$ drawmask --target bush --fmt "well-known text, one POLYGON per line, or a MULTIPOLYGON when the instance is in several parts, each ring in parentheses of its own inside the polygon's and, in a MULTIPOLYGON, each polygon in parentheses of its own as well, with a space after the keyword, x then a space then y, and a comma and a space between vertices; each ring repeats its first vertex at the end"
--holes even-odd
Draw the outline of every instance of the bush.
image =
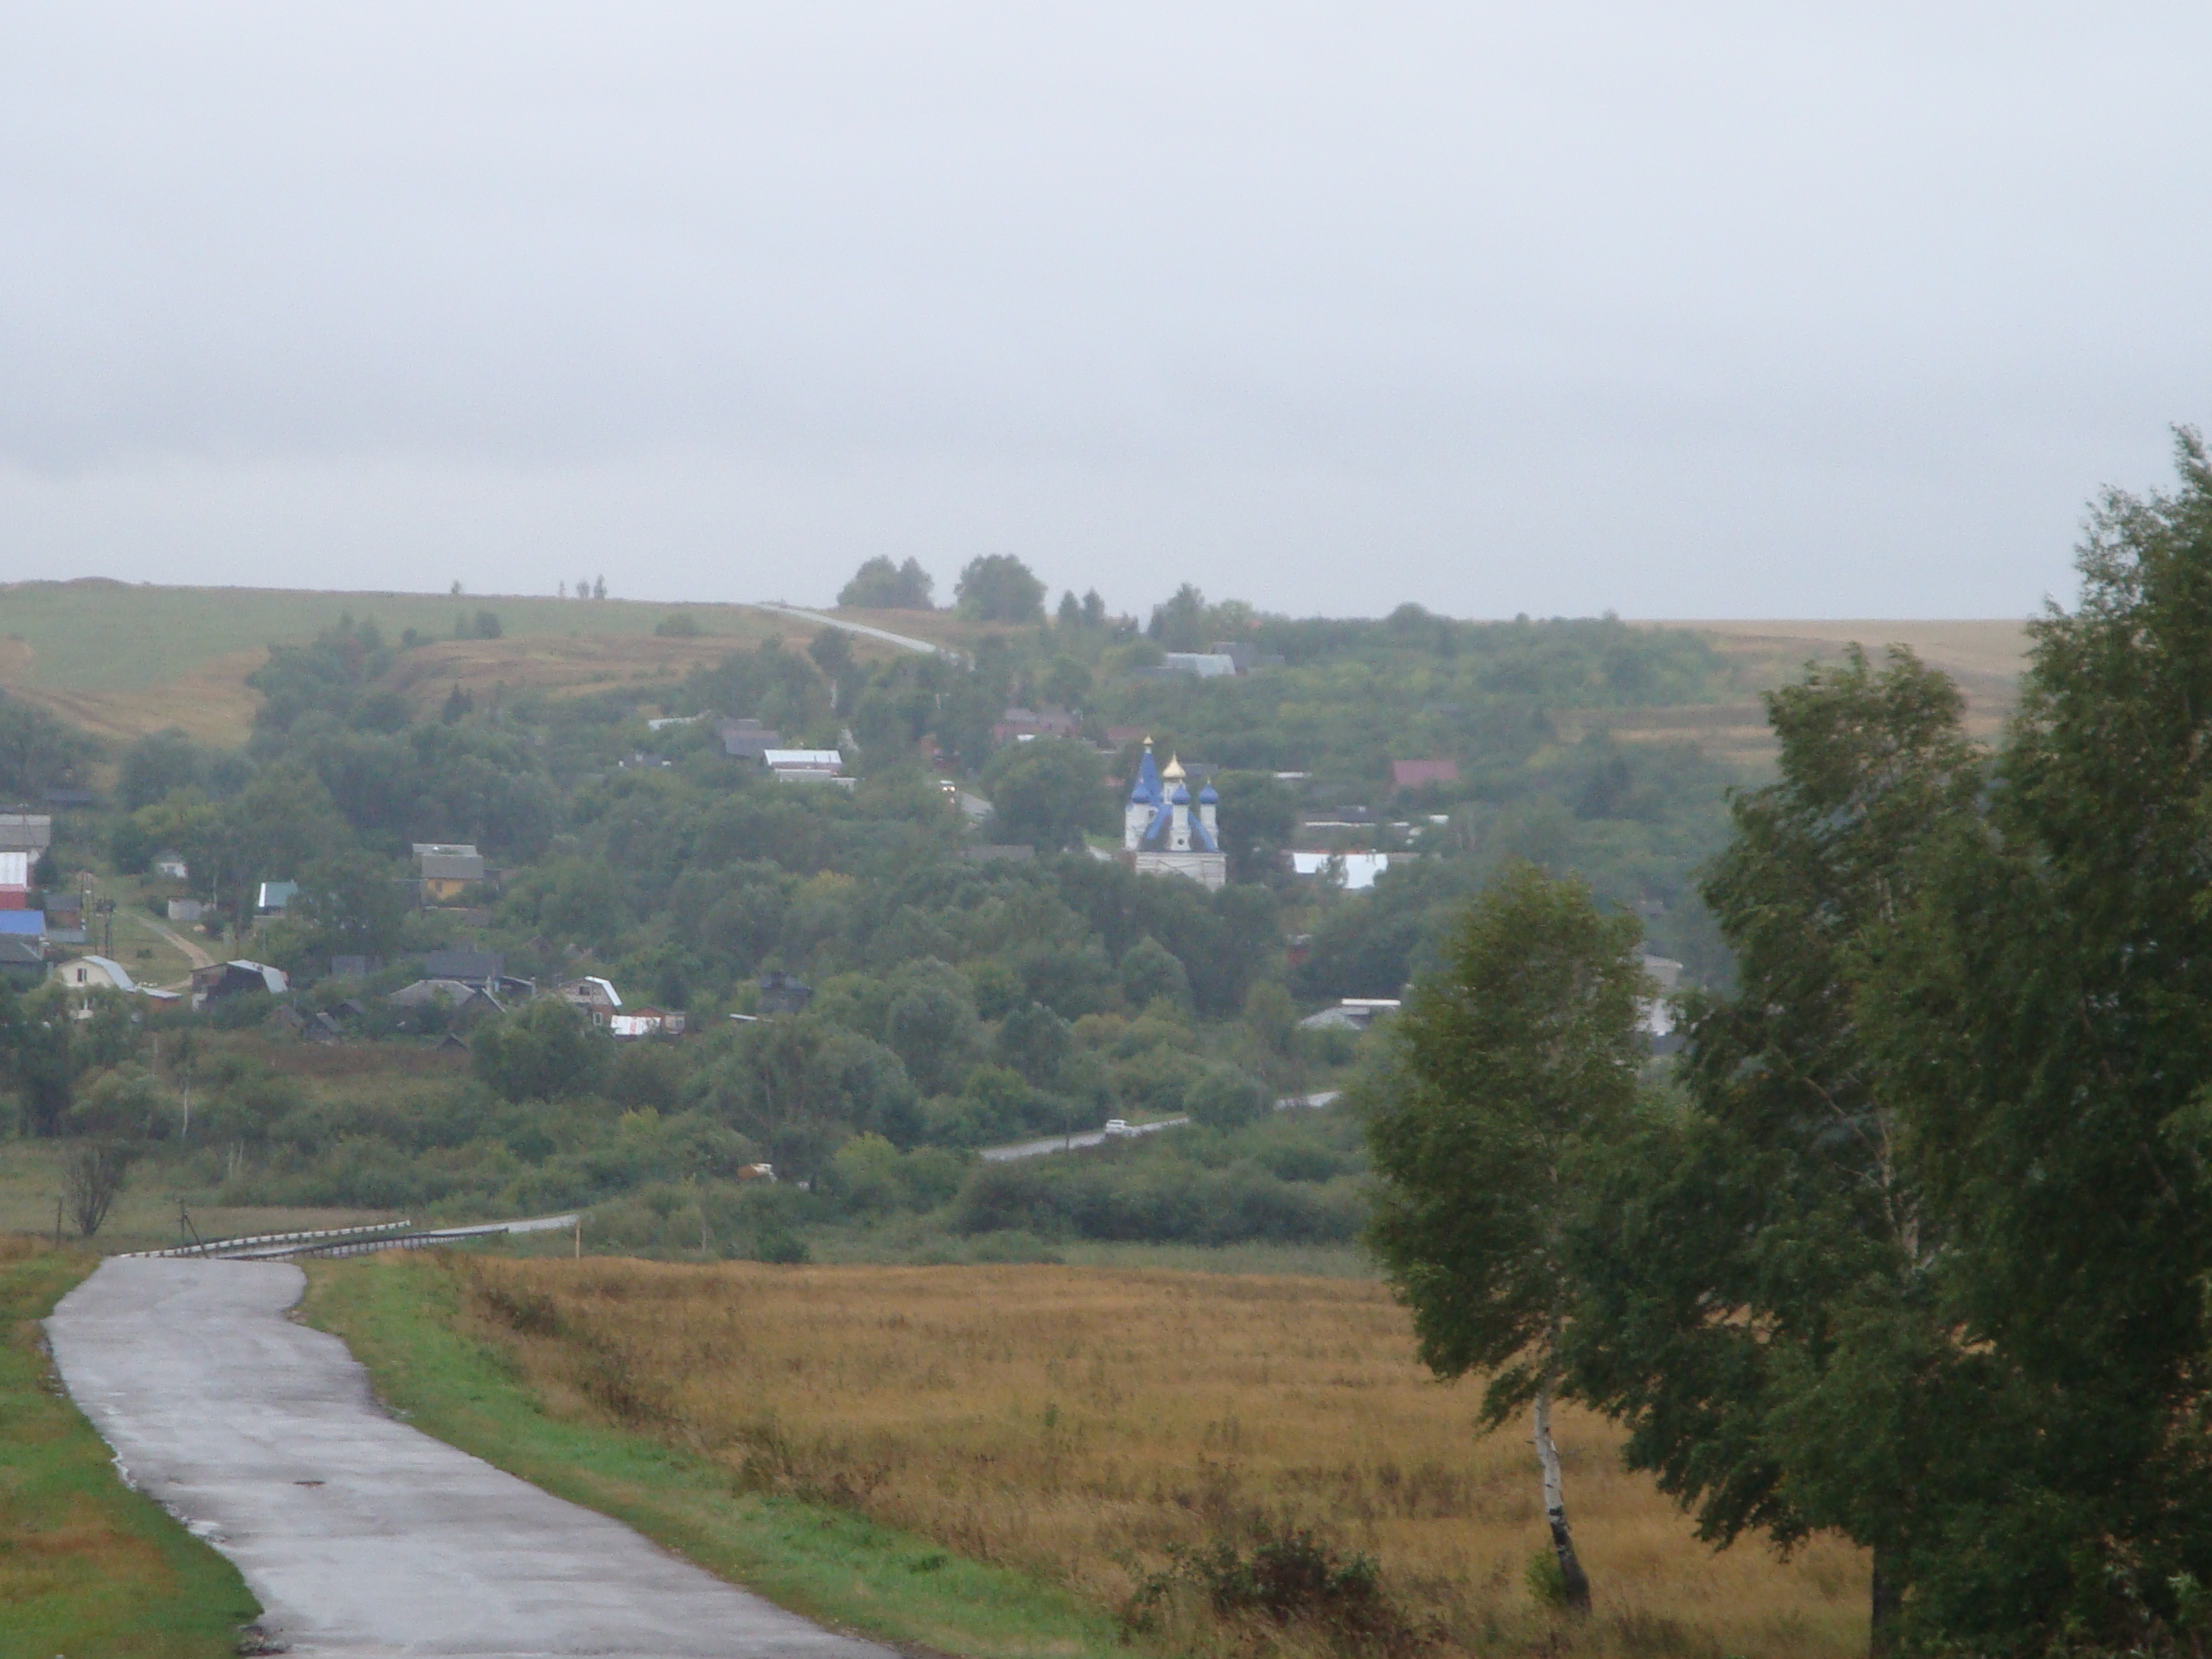
POLYGON ((1233 1130, 1257 1120, 1271 1105, 1267 1090, 1258 1080, 1230 1066, 1208 1066, 1191 1085, 1186 1095, 1186 1109, 1194 1122, 1218 1130, 1233 1130))

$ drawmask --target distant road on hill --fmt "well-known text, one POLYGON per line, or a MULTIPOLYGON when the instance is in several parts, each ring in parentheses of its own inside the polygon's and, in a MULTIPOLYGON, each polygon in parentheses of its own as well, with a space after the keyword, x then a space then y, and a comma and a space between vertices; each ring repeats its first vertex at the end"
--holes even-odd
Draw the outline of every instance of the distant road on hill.
MULTIPOLYGON (((1110 1138, 1102 1131, 1087 1131, 1082 1133, 1048 1137, 981 1150, 977 1155, 985 1162, 1007 1162, 1103 1145, 1110 1138)), ((1329 1091, 1309 1095, 1289 1097, 1275 1101, 1275 1111, 1326 1107, 1340 1098, 1340 1091, 1329 1091)), ((1126 1134, 1131 1139, 1188 1124, 1188 1116, 1177 1116, 1129 1126, 1126 1134)))
POLYGON ((961 653, 930 641, 839 617, 830 614, 777 603, 760 602, 750 607, 781 617, 836 629, 887 643, 917 653, 960 658, 961 653))

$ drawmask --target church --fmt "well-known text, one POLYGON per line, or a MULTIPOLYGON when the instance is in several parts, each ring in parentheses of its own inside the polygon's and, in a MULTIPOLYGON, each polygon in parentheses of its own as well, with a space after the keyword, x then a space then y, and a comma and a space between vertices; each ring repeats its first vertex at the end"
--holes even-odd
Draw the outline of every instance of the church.
POLYGON ((1164 771, 1157 769, 1149 738, 1126 808, 1123 860, 1139 873, 1181 875, 1199 882, 1211 890, 1218 890, 1227 884, 1227 860, 1219 847, 1216 820, 1218 797, 1210 783, 1200 790, 1194 811, 1180 760, 1173 756, 1164 771))

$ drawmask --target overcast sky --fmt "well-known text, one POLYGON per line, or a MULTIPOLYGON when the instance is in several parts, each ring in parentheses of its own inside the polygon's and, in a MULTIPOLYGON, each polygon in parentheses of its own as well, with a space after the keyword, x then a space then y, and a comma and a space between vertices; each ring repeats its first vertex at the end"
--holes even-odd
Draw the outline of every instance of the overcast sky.
POLYGON ((2169 426, 2212 419, 2212 211, 2207 211, 2212 9, 2201 6, 1232 4, 465 4, 101 5, 0 10, 0 575, 538 592, 589 573, 623 597, 826 600, 866 556, 919 557, 941 586, 977 552, 1015 551, 1047 579, 1137 610, 1186 580, 1278 611, 1373 614, 1408 599, 1462 616, 1912 617, 2014 615, 2066 594, 2084 503, 2101 484, 2154 488, 2170 477, 2169 426))

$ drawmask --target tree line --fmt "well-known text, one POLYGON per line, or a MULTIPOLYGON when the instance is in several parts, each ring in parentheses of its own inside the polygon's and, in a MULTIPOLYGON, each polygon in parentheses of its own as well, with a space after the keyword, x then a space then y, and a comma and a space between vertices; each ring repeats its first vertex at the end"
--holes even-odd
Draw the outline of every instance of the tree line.
MULTIPOLYGON (((1738 967, 1734 988, 1686 998, 1687 1046, 1664 1080, 1639 1079, 1632 920, 1601 913, 1579 883, 1519 866, 1474 903, 1409 1006, 1391 1072, 1372 1089, 1370 1137, 1383 1187, 1373 1238, 1413 1311, 1423 1357, 1444 1375, 1486 1371, 1489 1419, 1532 1409, 1540 1453, 1551 1400, 1582 1399, 1627 1427, 1626 1458, 1686 1506, 1712 1544, 1838 1532, 1871 1552, 1874 1650, 2014 1654, 2199 1652, 2212 1612, 2212 1395, 2207 1295, 2212 1279, 2212 466, 2195 434, 2183 435, 2172 494, 2104 498, 2079 556, 2080 602, 2034 620, 2019 710, 1994 748, 1969 738, 1957 688, 1901 648, 1820 669, 1767 700, 1782 752, 1776 781, 1732 799, 1733 838, 1701 889, 1738 967)), ((1555 1471, 1545 1493, 1569 1601, 1589 1603, 1555 1471)))

